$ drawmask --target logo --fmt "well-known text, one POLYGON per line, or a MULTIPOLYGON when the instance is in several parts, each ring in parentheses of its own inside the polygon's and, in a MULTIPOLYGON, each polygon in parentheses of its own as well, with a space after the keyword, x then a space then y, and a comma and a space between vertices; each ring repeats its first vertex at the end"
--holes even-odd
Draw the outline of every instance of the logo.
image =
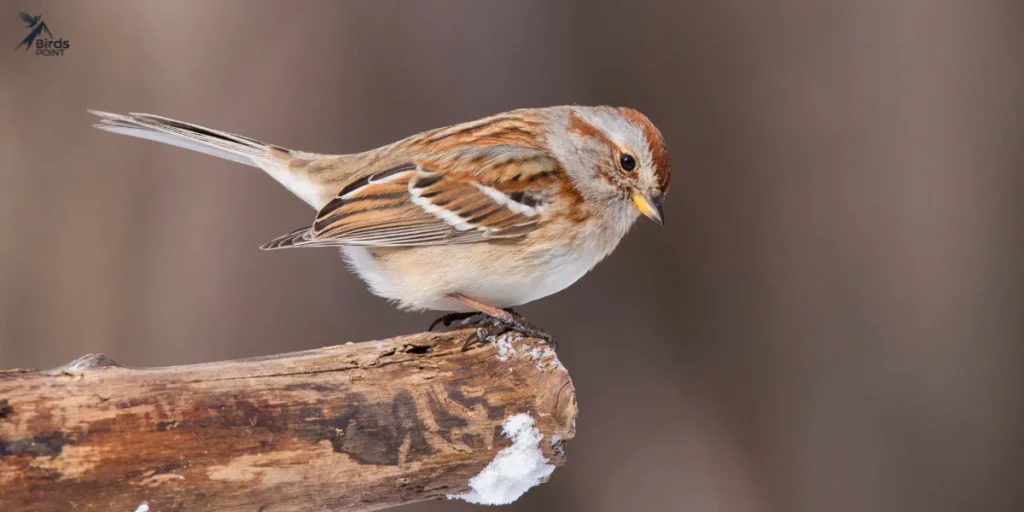
POLYGON ((65 52, 70 46, 70 40, 59 39, 55 39, 40 15, 34 16, 21 12, 20 19, 26 23, 26 28, 30 29, 30 33, 21 41, 15 49, 15 52, 24 45, 26 53, 33 46, 35 47, 37 56, 63 56, 65 52), (40 37, 44 32, 46 37, 44 38, 40 37))

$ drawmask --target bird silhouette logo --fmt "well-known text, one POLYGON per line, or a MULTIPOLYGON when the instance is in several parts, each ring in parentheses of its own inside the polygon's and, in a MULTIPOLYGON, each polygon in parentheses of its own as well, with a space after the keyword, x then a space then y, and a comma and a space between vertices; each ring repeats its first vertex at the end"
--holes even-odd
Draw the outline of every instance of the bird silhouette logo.
POLYGON ((22 21, 26 22, 26 28, 32 29, 28 35, 18 45, 14 50, 16 51, 24 44, 26 52, 32 47, 33 42, 44 32, 51 40, 53 37, 45 22, 41 21, 42 15, 32 16, 21 11, 19 14, 22 21))

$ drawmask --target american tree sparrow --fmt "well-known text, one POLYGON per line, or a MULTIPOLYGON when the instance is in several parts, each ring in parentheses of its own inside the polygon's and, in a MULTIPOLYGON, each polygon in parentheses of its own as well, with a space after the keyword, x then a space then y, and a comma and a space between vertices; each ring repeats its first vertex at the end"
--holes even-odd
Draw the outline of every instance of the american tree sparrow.
POLYGON ((616 247, 640 213, 661 224, 663 220, 662 203, 670 182, 670 161, 662 134, 642 113, 629 108, 563 106, 516 110, 475 121, 423 132, 374 150, 351 155, 326 155, 290 150, 237 135, 149 114, 123 115, 91 111, 103 119, 94 126, 107 131, 159 141, 260 168, 318 211, 313 224, 274 239, 261 248, 269 250, 297 247, 337 247, 374 293, 397 303, 401 309, 454 311, 438 320, 445 323, 482 313, 489 316, 477 334, 478 338, 512 329, 553 341, 552 337, 508 309, 558 292, 578 280, 616 247))

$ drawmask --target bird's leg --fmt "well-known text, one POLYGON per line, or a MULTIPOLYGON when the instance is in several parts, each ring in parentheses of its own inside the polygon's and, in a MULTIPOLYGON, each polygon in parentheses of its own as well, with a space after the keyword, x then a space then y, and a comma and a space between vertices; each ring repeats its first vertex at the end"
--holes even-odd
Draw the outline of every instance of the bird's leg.
POLYGON ((428 331, 432 331, 437 325, 441 324, 446 327, 450 326, 454 322, 465 320, 477 316, 482 315, 482 313, 475 311, 471 312, 455 312, 446 314, 433 321, 428 328, 428 331))
MULTIPOLYGON (((493 319, 495 325, 482 327, 473 335, 483 342, 486 338, 481 338, 482 334, 493 336, 512 330, 527 336, 539 338, 543 340, 554 348, 558 348, 554 336, 533 324, 521 315, 510 310, 501 309, 479 301, 458 293, 452 293, 449 297, 460 302, 473 309, 477 310, 493 319)), ((472 343, 467 343, 464 348, 468 346, 472 343)))

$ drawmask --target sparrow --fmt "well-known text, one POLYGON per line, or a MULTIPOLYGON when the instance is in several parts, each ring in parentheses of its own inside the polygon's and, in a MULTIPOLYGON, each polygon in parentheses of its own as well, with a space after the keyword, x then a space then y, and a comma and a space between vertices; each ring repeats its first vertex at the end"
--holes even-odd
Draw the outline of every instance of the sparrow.
POLYGON ((318 212, 312 223, 279 237, 260 247, 265 250, 310 247, 336 247, 372 292, 407 310, 449 311, 430 326, 481 315, 476 336, 481 342, 492 335, 513 330, 554 343, 555 338, 510 309, 561 291, 574 283, 613 251, 641 214, 663 225, 663 203, 672 175, 669 154, 662 134, 647 117, 632 108, 560 106, 516 110, 468 122, 423 132, 373 150, 354 154, 320 154, 292 150, 237 135, 154 115, 134 113, 123 115, 89 110, 102 120, 93 126, 106 131, 162 142, 260 168, 318 212))

